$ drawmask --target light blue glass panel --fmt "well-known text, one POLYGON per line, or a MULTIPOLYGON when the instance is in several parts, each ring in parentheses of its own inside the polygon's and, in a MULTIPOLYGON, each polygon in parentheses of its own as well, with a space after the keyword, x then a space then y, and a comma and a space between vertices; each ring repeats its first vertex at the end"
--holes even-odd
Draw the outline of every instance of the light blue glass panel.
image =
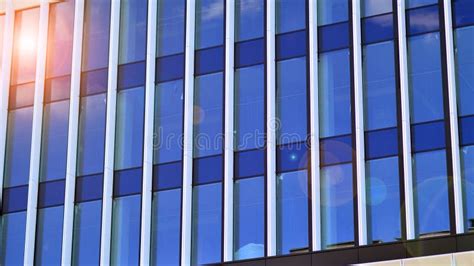
POLYGON ((183 123, 183 104, 184 100, 183 89, 183 80, 177 80, 156 85, 155 102, 155 118, 154 125, 155 129, 154 142, 154 164, 181 160, 182 156, 182 145, 183 123))
POLYGON ((459 116, 472 115, 474 114, 474 105, 472 99, 474 99, 474 25, 469 27, 466 27, 455 29, 456 61, 456 81, 458 93, 458 108, 459 116))
POLYGON ((354 246, 354 225, 353 196, 353 187, 352 164, 344 164, 321 168, 321 188, 322 244, 324 249, 328 249, 332 248, 350 246, 354 246))
POLYGON ((86 0, 84 8, 84 24, 82 62, 82 71, 87 71, 108 67, 109 41, 111 0, 86 0))
POLYGON ((40 181, 47 181, 66 178, 67 143, 68 137, 68 125, 69 105, 69 101, 61 101, 44 105, 41 155, 40 181))
POLYGON ((222 153, 223 141, 223 75, 220 71, 219 73, 195 77, 194 108, 194 157, 196 158, 218 154, 222 153))
POLYGON ((408 62, 409 86, 411 109, 410 107, 412 123, 418 123, 441 119, 444 118, 441 70, 440 35, 438 32, 411 37, 408 40, 408 62))
POLYGON ((119 64, 123 64, 145 60, 146 48, 147 11, 148 0, 121 0, 120 15, 120 23, 119 46, 119 64))
POLYGON ((222 45, 224 41, 224 0, 196 0, 196 23, 195 27, 196 31, 196 37, 195 50, 199 49, 222 45))
POLYGON ((105 138, 106 108, 106 94, 100 94, 81 98, 80 107, 79 123, 78 144, 77 175, 80 176, 94 174, 103 172, 104 160, 105 138))
POLYGON ((157 49, 156 53, 157 57, 185 52, 184 51, 185 31, 185 0, 158 0, 158 6, 157 15, 158 19, 157 28, 157 49))
POLYGON ((113 204, 112 238, 111 245, 111 265, 137 265, 139 262, 140 227, 140 222, 141 218, 140 214, 141 206, 141 195, 134 195, 125 197, 115 198, 113 204))
POLYGON ((0 217, 0 265, 10 266, 21 265, 23 264, 24 252, 25 237, 26 221, 26 212, 18 212, 16 213, 5 214, 0 217))
POLYGON ((31 107, 9 111, 8 116, 7 144, 6 145, 5 164, 4 187, 9 187, 28 184, 30 159, 32 130, 33 108, 31 107))
POLYGON ((375 243, 390 242, 400 240, 402 235, 401 231, 400 202, 400 180, 398 168, 398 157, 390 157, 388 158, 367 161, 366 166, 367 201, 368 227, 368 233, 369 243, 375 243))
POLYGON ((74 221, 72 265, 95 265, 99 263, 100 255, 100 247, 101 211, 102 201, 98 200, 97 201, 83 202, 76 205, 75 208, 74 221))
POLYGON ((38 209, 36 236, 35 261, 35 265, 59 265, 61 262, 62 234, 63 222, 63 206, 56 207, 52 207, 42 209, 38 209))
POLYGON ((235 3, 236 4, 235 11, 235 41, 241 41, 253 39, 263 37, 264 33, 264 24, 265 4, 265 0, 236 0, 235 3))
POLYGON ((252 178, 248 178, 235 181, 234 192, 234 247, 234 259, 237 260, 255 258, 264 256, 265 242, 265 196, 264 191, 265 185, 263 176, 252 178))
POLYGON ((153 203, 152 234, 151 259, 151 264, 158 266, 179 265, 180 261, 180 256, 181 202, 181 189, 172 189, 174 190, 169 190, 154 192, 153 203))
MULTIPOLYGON (((4 38, 5 24, 5 15, 0 15, 0 51, 3 51, 3 42, 4 38)), ((3 59, 3 53, 0 53, 0 62, 3 62, 2 57, 3 59)), ((0 72, 2 72, 3 68, 2 64, 0 64, 0 72)))
POLYGON ((198 265, 221 262, 222 212, 222 183, 214 183, 212 184, 202 185, 194 187, 193 193, 192 220, 192 265, 198 265))
POLYGON ((474 231, 474 146, 469 146, 461 148, 461 158, 463 186, 464 212, 465 226, 468 231, 474 231))
POLYGON ((394 52, 393 41, 389 41, 365 46, 363 50, 363 69, 364 101, 365 130, 372 130, 393 127, 397 126, 396 115, 397 110, 396 105, 396 94, 395 71, 394 52))
POLYGON ((319 0, 318 3, 318 25, 325 25, 349 20, 348 19, 349 12, 348 8, 349 0, 319 0))
POLYGON ((362 0, 361 7, 361 13, 362 17, 366 17, 381 14, 392 12, 392 1, 394 0, 362 0))
POLYGON ((277 234, 277 254, 280 255, 292 253, 302 249, 305 250, 309 249, 308 218, 309 213, 308 208, 308 189, 307 170, 285 173, 277 175, 277 194, 276 198, 277 212, 276 216, 277 234))
POLYGON ((277 96, 276 115, 278 119, 277 124, 277 144, 284 144, 305 141, 307 136, 307 101, 306 66, 306 57, 298 58, 277 62, 277 75, 276 79, 277 87, 277 96))
POLYGON ((439 3, 438 2, 438 0, 406 0, 406 8, 412 8, 416 7, 430 5, 439 3))
POLYGON ((276 0, 276 34, 294 31, 304 29, 306 26, 306 0, 276 0))
POLYGON ((235 73, 235 123, 236 141, 235 140, 236 150, 243 150, 261 147, 264 145, 265 108, 264 101, 265 95, 264 68, 263 64, 251 67, 238 69, 235 73))
POLYGON ((415 225, 417 236, 421 237, 441 232, 449 232, 450 227, 448 197, 448 182, 446 160, 446 150, 439 150, 430 152, 416 153, 413 157, 413 171, 415 218, 415 225))
POLYGON ((138 87, 136 88, 119 91, 117 95, 117 117, 116 128, 115 151, 115 170, 125 169, 142 166, 143 140, 144 112, 144 87, 138 87))
POLYGON ((349 50, 345 49, 337 51, 320 54, 319 63, 319 85, 320 125, 320 138, 342 135, 351 133, 351 111, 350 88, 350 55, 349 50))

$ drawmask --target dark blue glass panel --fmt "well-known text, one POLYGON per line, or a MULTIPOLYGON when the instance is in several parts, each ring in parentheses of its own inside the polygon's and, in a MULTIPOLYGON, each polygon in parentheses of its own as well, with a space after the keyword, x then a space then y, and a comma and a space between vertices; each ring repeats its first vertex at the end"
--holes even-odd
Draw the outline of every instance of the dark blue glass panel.
POLYGON ((181 187, 182 181, 182 160, 177 162, 170 163, 155 165, 153 167, 153 191, 163 190, 166 189, 177 188, 181 187))
POLYGON ((144 60, 139 62, 121 65, 118 66, 118 90, 123 89, 141 86, 145 85, 146 69, 146 65, 144 60))
POLYGON ((26 211, 22 212, 7 214, 3 214, 0 218, 0 265, 24 265, 24 253, 26 225, 26 211))
POLYGON ((236 152, 234 156, 235 174, 235 178, 242 178, 263 175, 265 171, 265 149, 256 149, 254 150, 248 150, 244 151, 236 152))
POLYGON ((349 136, 345 136, 325 139, 320 139, 320 154, 321 152, 320 163, 323 165, 336 164, 341 163, 348 162, 352 161, 352 138, 349 134, 349 136))
POLYGON ((460 140, 460 144, 463 145, 469 145, 474 144, 474 116, 468 116, 470 117, 466 117, 460 118, 459 122, 460 140))
POLYGON ((47 79, 45 82, 44 102, 47 103, 55 101, 64 100, 69 99, 70 92, 70 88, 71 76, 70 75, 56 78, 47 79))
POLYGON ((362 1, 361 2, 361 16, 364 17, 372 16, 392 12, 392 0, 364 0, 362 1))
POLYGON ((305 56, 307 49, 307 43, 306 39, 307 35, 306 29, 301 31, 299 31, 285 34, 281 34, 276 36, 276 59, 281 60, 296 57, 305 56))
POLYGON ((34 82, 13 86, 10 87, 9 98, 9 107, 8 105, 9 110, 17 109, 22 107, 31 106, 33 105, 34 99, 34 95, 35 83, 34 82))
POLYGON ((235 41, 241 41, 253 39, 263 37, 265 28, 265 0, 256 0, 252 1, 244 0, 235 0, 235 41))
POLYGON ((82 71, 87 71, 107 67, 108 63, 110 30, 110 18, 111 0, 89 0, 85 2, 84 11, 83 49, 82 58, 82 71))
POLYGON ((156 59, 156 83, 172 80, 183 78, 184 74, 184 54, 177 54, 177 55, 162 57, 156 59))
POLYGON ((119 197, 128 195, 141 193, 142 187, 142 168, 131 169, 118 171, 115 171, 114 176, 114 197, 119 197))
POLYGON ((445 121, 439 121, 437 122, 425 123, 416 125, 412 125, 411 129, 412 131, 411 135, 412 137, 412 151, 417 152, 430 150, 444 148, 445 146, 445 121))
POLYGON ((370 131, 365 133, 365 155, 367 159, 371 159, 390 156, 393 155, 393 156, 398 154, 398 135, 397 128, 392 128, 388 129, 374 131, 370 131))
POLYGON ((306 24, 306 0, 277 0, 275 4, 276 28, 276 33, 282 33, 294 31, 299 30, 305 28, 306 24))
POLYGON ((217 46, 219 47, 209 48, 210 49, 197 50, 195 54, 195 75, 200 75, 208 73, 216 72, 224 70, 224 46, 217 46))
POLYGON ((38 208, 43 208, 60 205, 64 204, 65 190, 65 180, 60 180, 58 181, 48 182, 44 182, 39 184, 38 200, 38 208))
POLYGON ((277 151, 276 158, 277 162, 276 169, 277 172, 285 172, 297 170, 302 169, 306 169, 308 165, 308 144, 305 142, 298 142, 300 143, 295 143, 277 146, 277 151))
POLYGON ((193 184, 196 185, 209 183, 214 182, 222 181, 223 177, 223 155, 218 155, 216 156, 206 157, 202 158, 194 159, 193 170, 193 184))
POLYGON ((474 231, 474 146, 462 147, 460 152, 461 156, 462 185, 464 205, 465 206, 464 210, 465 230, 472 232, 474 231))
POLYGON ((98 265, 100 257, 101 208, 102 206, 102 200, 94 200, 96 201, 84 202, 76 205, 75 208, 74 224, 73 239, 72 264, 75 265, 98 265))
POLYGON ((318 40, 319 52, 321 52, 339 49, 345 48, 349 47, 349 22, 343 22, 345 23, 340 23, 332 25, 320 27, 318 29, 318 40))
POLYGON ((75 202, 81 202, 101 199, 103 191, 103 174, 88 176, 81 177, 77 177, 76 182, 75 202))
POLYGON ((264 63, 265 57, 265 42, 264 38, 259 38, 261 39, 251 40, 252 41, 239 42, 235 44, 235 66, 236 68, 264 63))
POLYGON ((439 29, 439 14, 438 5, 433 5, 435 6, 431 6, 424 8, 419 8, 411 10, 408 10, 406 15, 407 21, 407 33, 409 36, 412 35, 429 32, 438 31, 439 29))
POLYGON ((102 69, 86 72, 81 72, 81 96, 85 96, 95 94, 102 93, 107 91, 108 77, 108 68, 102 69))
POLYGON ((373 17, 367 18, 362 20, 362 38, 363 44, 372 43, 378 42, 386 40, 390 40, 394 38, 393 25, 393 14, 384 15, 373 17))
POLYGON ((424 6, 430 5, 438 3, 438 0, 406 0, 406 8, 412 8, 424 6))
POLYGON ((158 19, 157 26, 157 38, 156 53, 157 57, 175 54, 184 52, 185 36, 185 22, 186 0, 158 0, 158 10, 157 15, 158 19))
POLYGON ((474 24, 474 1, 470 0, 455 0, 453 4, 454 4, 453 8, 454 20, 455 27, 458 27, 466 25, 474 24))
POLYGON ((28 195, 28 186, 19 186, 21 187, 17 187, 7 188, 3 190, 3 197, 1 213, 3 214, 11 212, 23 211, 27 209, 28 195))
POLYGON ((55 207, 40 209, 38 211, 35 252, 35 265, 61 265, 62 236, 63 220, 63 205, 55 207))

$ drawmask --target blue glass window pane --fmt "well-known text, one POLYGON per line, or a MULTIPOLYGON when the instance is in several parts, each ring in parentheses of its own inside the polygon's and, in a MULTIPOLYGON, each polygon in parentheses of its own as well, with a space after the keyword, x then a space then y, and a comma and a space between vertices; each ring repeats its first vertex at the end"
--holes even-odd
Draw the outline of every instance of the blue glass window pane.
POLYGON ((281 174, 277 176, 277 219, 276 223, 277 229, 277 254, 280 255, 288 254, 302 250, 307 250, 309 245, 308 224, 308 189, 307 170, 292 172, 281 174))
POLYGON ((264 16, 265 12, 265 0, 254 0, 250 1, 246 0, 236 0, 235 3, 235 41, 241 41, 253 39, 263 37, 264 33, 264 26, 265 20, 264 16))
POLYGON ((406 7, 408 8, 412 8, 416 7, 429 5, 438 3, 438 0, 406 0, 406 7))
POLYGON ((411 132, 412 138, 412 148, 413 152, 417 152, 436 149, 443 148, 445 147, 445 121, 438 121, 440 122, 424 123, 425 124, 412 125, 411 129, 412 133, 411 132))
POLYGON ((455 27, 472 24, 474 23, 474 2, 470 0, 456 0, 454 1, 453 2, 453 7, 454 21, 455 27))
POLYGON ((61 264, 62 235, 63 221, 63 206, 42 209, 38 209, 37 227, 36 234, 35 261, 35 265, 57 265, 61 264))
POLYGON ((107 67, 102 69, 94 70, 95 71, 82 72, 81 77, 81 96, 93 95, 94 94, 103 93, 107 91, 108 77, 108 71, 107 67))
POLYGON ((348 6, 349 2, 348 0, 333 0, 329 1, 325 0, 326 1, 318 1, 318 25, 324 25, 331 24, 348 20, 349 10, 348 6))
POLYGON ((195 78, 194 99, 194 115, 193 119, 194 129, 194 150, 193 154, 195 158, 213 155, 221 153, 223 148, 223 79, 223 73, 216 73, 214 74, 200 76, 195 78))
POLYGON ((153 170, 153 189, 154 191, 181 187, 182 181, 182 167, 183 169, 182 161, 178 161, 178 162, 162 164, 160 165, 154 165, 153 170))
POLYGON ((392 0, 364 0, 360 2, 362 2, 361 9, 361 13, 362 17, 366 17, 381 14, 392 12, 392 0))
POLYGON ((344 164, 321 168, 321 187, 322 235, 322 244, 324 249, 328 249, 343 246, 350 246, 354 245, 354 232, 353 189, 352 164, 344 164))
POLYGON ((319 52, 323 52, 328 51, 340 49, 349 47, 349 22, 341 23, 322 27, 318 27, 318 46, 319 52))
POLYGON ((264 191, 265 187, 265 181, 263 176, 253 178, 249 178, 236 181, 234 187, 234 229, 234 244, 233 248, 234 252, 234 259, 237 260, 255 258, 264 256, 265 244, 265 195, 264 191))
POLYGON ((181 221, 181 189, 175 189, 173 190, 162 191, 154 193, 153 200, 152 229, 151 260, 151 264, 156 266, 175 265, 179 265, 180 261, 181 221))
POLYGON ((104 160, 105 138, 106 108, 106 94, 101 94, 97 95, 91 96, 81 98, 80 107, 79 123, 78 146, 77 175, 80 176, 99 173, 103 172, 104 160))
POLYGON ((369 215, 368 219, 369 221, 368 233, 369 243, 377 243, 390 242, 400 240, 402 234, 401 230, 400 197, 400 190, 399 185, 400 183, 398 167, 398 157, 392 157, 388 158, 368 161, 366 164, 366 171, 367 177, 366 181, 367 187, 367 211, 369 215))
POLYGON ((38 199, 38 208, 44 208, 54 206, 63 205, 65 196, 65 180, 60 180, 52 182, 44 182, 39 184, 38 199))
MULTIPOLYGON (((474 114, 474 104, 472 104, 472 99, 474 99, 474 45, 474 26, 473 26, 456 29, 454 33, 455 38, 456 54, 456 80, 458 99, 458 112, 459 116, 472 115, 474 114)), ((474 1, 472 6, 474 7, 474 1)))
POLYGON ((413 158, 414 184, 415 197, 414 198, 414 203, 416 207, 415 216, 415 225, 417 236, 421 237, 430 235, 432 233, 445 232, 449 232, 450 227, 448 197, 448 183, 446 161, 446 150, 427 152, 414 154, 413 158))
POLYGON ((137 265, 139 261, 140 231, 140 224, 141 196, 139 195, 134 195, 132 196, 122 197, 114 199, 113 206, 112 238, 111 245, 111 265, 137 265))
POLYGON ((320 155, 321 153, 320 161, 322 165, 326 165, 344 163, 352 161, 352 155, 353 151, 352 146, 352 138, 351 134, 346 136, 338 137, 326 139, 320 139, 320 155))
POLYGON ((473 232, 474 228, 474 146, 469 146, 461 149, 461 157, 462 181, 463 197, 465 209, 464 211, 465 223, 466 230, 473 232))
POLYGON ((367 132, 365 134, 365 155, 367 159, 380 158, 398 154, 398 128, 391 128, 389 129, 379 130, 367 132))
MULTIPOLYGON (((3 51, 3 42, 4 38, 5 24, 5 16, 0 16, 0 50, 3 51)), ((0 59, 2 63, 3 62, 3 58, 2 60, 3 55, 0 55, 0 59)), ((3 69, 1 65, 0 67, 0 71, 1 73, 3 69)))
POLYGON ((82 71, 87 71, 108 67, 109 42, 110 12, 111 4, 110 0, 89 0, 85 1, 84 14, 83 46, 82 59, 82 71))
POLYGON ((30 83, 13 86, 10 87, 9 98, 9 103, 8 107, 10 111, 11 110, 29 106, 32 106, 34 102, 34 97, 35 83, 33 82, 34 83, 30 83))
POLYGON ((91 175, 93 176, 77 177, 76 179, 76 183, 75 202, 81 202, 101 199, 103 191, 103 175, 91 175))
POLYGON ((319 63, 319 100, 320 112, 319 116, 320 122, 320 138, 349 134, 351 133, 351 111, 350 88, 350 54, 348 50, 341 50, 332 52, 320 54, 319 63))
POLYGON ((407 11, 406 18, 407 16, 407 34, 410 35, 418 34, 422 33, 435 31, 439 30, 439 14, 438 5, 412 10, 407 11))
POLYGON ((410 92, 411 114, 412 123, 417 123, 435 120, 443 119, 444 115, 441 70, 440 33, 432 33, 408 38, 408 68, 410 92))
POLYGON ((467 145, 474 144, 474 116, 469 116, 471 117, 467 117, 459 119, 460 141, 461 145, 467 145))
POLYGON ((192 205, 192 224, 192 255, 191 259, 192 265, 200 265, 212 263, 216 263, 221 261, 222 211, 222 187, 221 183, 213 183, 215 184, 202 185, 194 187, 192 205))
POLYGON ((44 105, 43 116, 42 137, 41 152, 40 181, 47 181, 65 178, 66 176, 66 165, 68 141, 69 101, 61 101, 44 105))
POLYGON ((299 31, 286 34, 281 34, 276 36, 276 60, 280 60, 297 57, 306 55, 307 47, 307 43, 306 39, 307 37, 307 33, 304 29, 303 31, 299 31))
POLYGON ((172 80, 179 79, 184 77, 184 54, 179 54, 160 58, 157 58, 156 63, 156 82, 162 82, 172 80))
POLYGON ((6 157, 5 162, 4 187, 8 187, 28 184, 30 159, 31 141, 33 113, 33 107, 29 107, 8 112, 7 139, 5 157, 6 157))
POLYGON ((277 172, 284 172, 297 170, 304 169, 308 167, 308 142, 298 142, 300 143, 295 143, 277 146, 277 152, 276 157, 277 163, 276 168, 277 172))
POLYGON ((73 251, 72 252, 72 263, 74 266, 83 265, 96 265, 99 263, 100 253, 101 211, 102 201, 96 200, 97 201, 84 202, 76 205, 74 211, 73 251))
POLYGON ((276 0, 276 33, 282 33, 294 31, 306 28, 306 0, 276 0))
POLYGON ((277 127, 277 144, 282 144, 305 141, 307 137, 307 95, 306 72, 306 58, 304 57, 277 62, 277 75, 276 79, 277 101, 276 107, 277 119, 279 119, 277 127))
POLYGON ((120 23, 119 46, 119 64, 123 64, 145 60, 146 49, 147 17, 147 10, 148 0, 128 0, 126 1, 121 1, 120 14, 120 23))
POLYGON ((394 38, 393 25, 393 14, 384 15, 368 18, 362 20, 362 39, 363 43, 372 43, 381 41, 386 40, 390 40, 394 38))
POLYGON ((395 68, 394 42, 392 41, 369 45, 363 47, 363 72, 364 100, 365 130, 372 130, 384 128, 393 127, 397 125, 397 118, 395 68))
POLYGON ((117 114, 115 148, 115 162, 114 166, 116 170, 138 167, 142 165, 143 146, 144 108, 144 87, 138 87, 136 88, 124 90, 117 93, 117 114))
POLYGON ((132 63, 118 66, 118 90, 123 89, 141 86, 145 86, 146 70, 146 66, 145 61, 139 61, 141 62, 132 63))
POLYGON ((195 75, 200 75, 224 70, 224 47, 222 46, 201 50, 197 50, 195 56, 195 75))
POLYGON ((235 178, 242 178, 263 175, 265 171, 265 149, 256 149, 254 150, 248 150, 235 153, 234 158, 234 164, 235 178))
POLYGON ((61 77, 48 79, 45 82, 44 102, 47 103, 55 101, 70 99, 69 98, 70 91, 71 75, 61 77))
POLYGON ((196 0, 196 34, 195 49, 200 49, 220 45, 222 45, 224 41, 224 0, 196 0))
POLYGON ((183 123, 183 103, 184 99, 183 90, 183 80, 177 80, 156 85, 155 95, 154 146, 154 164, 163 163, 181 160, 182 156, 182 145, 183 123))
POLYGON ((157 26, 157 39, 156 54, 158 57, 168 55, 184 52, 185 28, 185 0, 158 0, 158 8, 157 15, 158 19, 157 26))
POLYGON ((114 197, 127 196, 125 195, 137 194, 141 193, 142 187, 142 168, 134 168, 136 169, 131 169, 119 171, 114 172, 114 197))
POLYGON ((264 65, 258 65, 252 67, 236 69, 235 74, 235 98, 234 129, 236 133, 235 138, 235 150, 243 150, 264 147, 265 125, 265 78, 264 80, 265 70, 264 65))
POLYGON ((2 207, 1 211, 3 215, 4 214, 11 212, 26 211, 27 207, 28 195, 28 185, 25 186, 7 188, 3 190, 2 207))
POLYGON ((193 170, 193 184, 197 185, 219 181, 223 180, 223 158, 222 154, 217 156, 205 157, 204 158, 194 159, 193 170))
POLYGON ((26 211, 22 212, 7 214, 3 214, 0 218, 0 265, 23 265, 24 251, 25 242, 26 222, 26 211))
POLYGON ((261 38, 259 39, 236 43, 235 46, 235 66, 236 68, 254 65, 259 64, 263 64, 265 60, 265 39, 261 38))

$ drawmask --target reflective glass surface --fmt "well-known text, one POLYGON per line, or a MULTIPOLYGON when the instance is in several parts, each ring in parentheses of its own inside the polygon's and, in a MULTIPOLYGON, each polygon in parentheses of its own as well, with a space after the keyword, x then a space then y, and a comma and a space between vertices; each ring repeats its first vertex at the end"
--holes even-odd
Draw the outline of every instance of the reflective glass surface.
POLYGON ((361 3, 361 13, 362 17, 366 17, 381 14, 392 12, 392 0, 362 0, 361 3))
POLYGON ((325 0, 323 1, 318 1, 318 25, 322 25, 331 24, 348 20, 349 10, 348 11, 349 0, 325 0))
POLYGON ((224 46, 219 46, 211 48, 207 49, 204 49, 196 51, 195 56, 195 75, 201 75, 215 72, 224 70, 224 46))
POLYGON ((22 185, 24 186, 19 186, 8 188, 3 189, 1 209, 2 209, 2 214, 6 214, 12 212, 25 211, 27 210, 28 192, 28 185, 22 185))
POLYGON ((344 22, 321 27, 319 27, 318 32, 318 46, 319 52, 323 52, 336 50, 349 47, 350 39, 350 29, 349 22, 344 22))
POLYGON ((320 140, 320 161, 322 165, 330 165, 350 162, 352 159, 353 148, 352 139, 352 135, 345 135, 345 136, 329 138, 320 140))
POLYGON ((159 57, 184 52, 185 26, 185 0, 158 0, 158 6, 157 15, 158 19, 157 26, 157 39, 156 56, 159 57))
POLYGON ((306 27, 306 0, 276 0, 275 9, 276 7, 276 33, 283 33, 303 29, 306 27))
POLYGON ((407 34, 411 35, 429 32, 438 31, 440 27, 439 10, 437 5, 433 6, 410 10, 406 12, 407 26, 407 34))
POLYGON ((123 64, 145 60, 146 48, 147 11, 148 0, 127 0, 121 1, 120 14, 120 23, 119 46, 119 64, 123 64))
POLYGON ((102 173, 97 175, 92 175, 81 177, 77 177, 76 180, 75 202, 82 202, 101 199, 103 192, 103 177, 102 173))
POLYGON ((155 82, 162 82, 185 78, 184 77, 184 54, 179 54, 175 55, 157 58, 156 65, 156 77, 155 82))
POLYGON ((252 66, 258 64, 263 64, 265 59, 265 38, 260 38, 258 39, 241 42, 235 44, 235 50, 234 61, 235 59, 234 65, 236 68, 248 66, 252 66))
POLYGON ((0 218, 0 265, 22 265, 24 256, 25 231, 26 227, 26 211, 24 212, 20 212, 8 214, 3 214, 0 218))
POLYGON ((412 8, 422 6, 434 4, 438 3, 438 1, 436 0, 406 0, 406 7, 408 8, 412 8))
POLYGON ((265 0, 235 0, 235 41, 241 41, 253 39, 263 37, 264 33, 265 7, 265 0))
POLYGON ((62 206, 48 208, 38 209, 38 213, 36 235, 35 260, 35 265, 59 265, 61 262, 62 234, 63 222, 63 206, 62 206))
POLYGON ((9 101, 8 106, 9 110, 11 110, 29 106, 32 106, 34 102, 34 95, 35 85, 34 81, 29 83, 23 84, 10 87, 9 96, 9 101))
POLYGON ((281 34, 276 36, 276 59, 279 60, 287 59, 296 57, 305 56, 307 49, 307 33, 305 30, 283 34, 281 34))
MULTIPOLYGON (((0 15, 0 51, 3 51, 3 44, 5 28, 5 15, 0 15)), ((3 53, 1 53, 0 56, 0 62, 4 62, 2 61, 3 55, 3 53)), ((0 64, 0 72, 2 72, 3 68, 2 64, 0 64)))
POLYGON ((464 213, 465 227, 466 231, 474 231, 474 146, 461 147, 461 165, 462 177, 463 191, 464 213))
POLYGON ((453 13, 453 18, 455 26, 456 27, 462 26, 465 25, 472 25, 474 22, 474 2, 470 0, 454 0, 452 5, 453 13))
POLYGON ((114 184, 113 182, 114 189, 113 193, 114 197, 125 196, 135 194, 140 194, 142 190, 142 177, 143 175, 142 168, 131 168, 133 169, 128 169, 114 172, 114 184))
POLYGON ((390 40, 394 38, 394 14, 386 14, 388 15, 383 15, 367 18, 362 20, 362 39, 363 43, 372 43, 386 40, 390 40))
POLYGON ((454 38, 456 47, 455 52, 456 59, 455 63, 456 67, 456 80, 458 99, 458 115, 461 116, 470 115, 474 114, 474 104, 472 104, 472 99, 474 99, 474 45, 474 25, 469 27, 459 28, 454 30, 454 38))
POLYGON ((196 8, 196 22, 195 26, 196 32, 195 49, 199 49, 216 46, 218 45, 222 45, 224 41, 224 13, 225 7, 224 0, 197 0, 195 8, 196 8))
POLYGON ((167 163, 158 165, 154 165, 153 170, 153 191, 169 189, 176 188, 180 187, 182 183, 182 174, 183 168, 182 161, 178 161, 173 163, 167 163))
POLYGON ((73 247, 72 256, 72 265, 95 265, 99 263, 100 253, 100 240, 101 218, 101 211, 102 201, 97 200, 95 201, 85 202, 76 204, 74 211, 73 247))
POLYGON ((86 0, 84 8, 84 18, 83 41, 82 64, 82 71, 86 71, 104 68, 108 66, 110 18, 110 8, 111 4, 110 0, 86 0))
POLYGON ((58 180, 51 182, 43 182, 39 184, 38 195, 38 200, 37 207, 40 208, 62 205, 64 204, 65 192, 65 181, 63 178, 62 180, 58 180))

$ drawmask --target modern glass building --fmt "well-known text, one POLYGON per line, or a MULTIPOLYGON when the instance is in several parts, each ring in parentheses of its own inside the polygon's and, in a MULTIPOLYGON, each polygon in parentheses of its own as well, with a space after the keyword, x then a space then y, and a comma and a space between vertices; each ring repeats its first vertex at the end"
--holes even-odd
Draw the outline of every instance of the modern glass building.
POLYGON ((209 264, 248 265, 342 265, 354 264, 413 265, 436 263, 463 265, 474 263, 474 0, 5 0, 0 2, 0 221, 0 265, 198 265, 209 264))

